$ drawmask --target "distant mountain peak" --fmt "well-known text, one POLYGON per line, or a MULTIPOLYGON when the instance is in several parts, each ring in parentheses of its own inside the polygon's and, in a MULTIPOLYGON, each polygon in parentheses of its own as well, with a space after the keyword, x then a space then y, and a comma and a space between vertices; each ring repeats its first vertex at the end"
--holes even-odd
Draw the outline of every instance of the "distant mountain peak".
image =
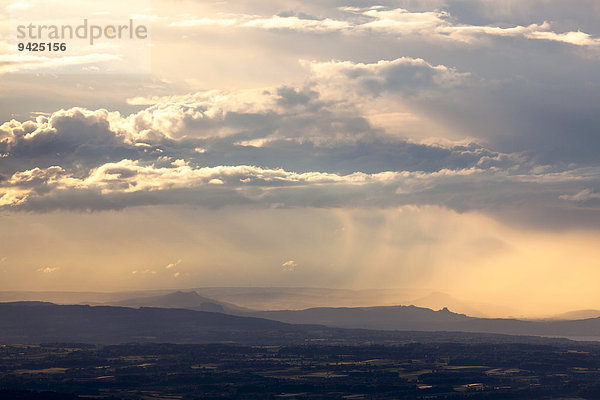
POLYGON ((175 299, 179 299, 188 300, 192 299, 197 300, 207 300, 207 299, 201 296, 195 291, 184 291, 178 290, 178 291, 165 295, 164 298, 175 299))
POLYGON ((132 307, 148 307, 171 308, 178 308, 217 312, 223 312, 226 304, 200 295, 195 291, 186 291, 179 290, 164 295, 136 298, 123 300, 110 304, 113 305, 132 307))

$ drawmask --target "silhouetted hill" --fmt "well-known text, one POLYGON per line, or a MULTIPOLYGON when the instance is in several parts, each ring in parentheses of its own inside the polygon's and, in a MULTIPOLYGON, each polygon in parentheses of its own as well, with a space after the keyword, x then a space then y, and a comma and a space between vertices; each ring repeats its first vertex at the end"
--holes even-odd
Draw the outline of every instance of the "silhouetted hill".
POLYGON ((290 310, 256 312, 251 315, 294 324, 320 324, 328 326, 346 328, 380 329, 389 330, 444 330, 443 327, 470 320, 467 316, 450 312, 447 308, 438 311, 434 311, 430 309, 412 306, 384 306, 380 307, 331 308, 325 307, 302 310, 290 310))
POLYGON ((383 330, 451 331, 494 333, 514 335, 531 335, 600 338, 600 318, 568 321, 548 320, 528 320, 476 318, 454 313, 445 308, 438 311, 412 306, 390 306, 387 307, 327 308, 315 308, 303 310, 266 311, 251 313, 254 316, 290 323, 313 324, 320 324, 332 327, 383 330))
POLYGON ((526 321, 510 319, 491 319, 473 318, 444 309, 437 311, 411 306, 352 308, 322 308, 294 311, 261 312, 254 314, 279 320, 236 316, 219 313, 169 308, 134 308, 103 306, 71 305, 57 305, 39 302, 19 302, 15 303, 0 303, 0 342, 16 343, 67 342, 94 343, 158 342, 187 343, 230 342, 260 344, 302 343, 325 340, 329 343, 355 343, 395 341, 409 332, 421 331, 417 336, 422 336, 424 331, 441 332, 480 333, 577 337, 600 337, 600 318, 572 321, 526 321), (288 324, 280 321, 300 323, 307 325, 288 324))
POLYGON ((182 308, 200 311, 221 312, 229 312, 248 311, 248 310, 230 303, 222 302, 199 295, 196 291, 178 291, 163 295, 127 299, 111 302, 109 305, 131 307, 148 307, 171 308, 182 308))
POLYGON ((15 303, 0 303, 0 342, 19 343, 62 342, 67 341, 89 343, 157 342, 176 342, 180 343, 217 342, 242 339, 246 336, 260 335, 264 331, 294 330, 294 327, 280 322, 250 317, 240 317, 218 313, 180 309, 154 308, 142 308, 138 309, 121 307, 76 305, 55 305, 50 303, 32 302, 19 302, 15 303))
POLYGON ((446 293, 440 292, 432 292, 426 296, 413 300, 406 304, 427 308, 434 310, 438 310, 444 308, 448 308, 462 314, 477 317, 485 317, 490 316, 484 314, 480 309, 476 309, 446 293))
POLYGON ((499 317, 500 316, 512 316, 516 315, 520 312, 509 307, 501 306, 495 304, 478 302, 475 306, 470 302, 458 299, 451 295, 441 292, 432 292, 425 296, 403 303, 436 310, 444 308, 448 308, 456 312, 474 317, 487 318, 491 316, 499 317))

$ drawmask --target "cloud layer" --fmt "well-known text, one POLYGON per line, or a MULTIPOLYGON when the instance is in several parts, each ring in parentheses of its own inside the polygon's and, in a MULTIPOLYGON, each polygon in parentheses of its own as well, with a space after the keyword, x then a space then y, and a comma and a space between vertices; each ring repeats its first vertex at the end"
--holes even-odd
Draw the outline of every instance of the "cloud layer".
POLYGON ((412 11, 402 8, 388 8, 381 6, 373 6, 367 8, 341 7, 344 19, 320 18, 302 13, 297 14, 286 12, 266 17, 242 14, 222 15, 218 18, 200 17, 186 18, 168 23, 170 27, 179 28, 204 27, 237 28, 249 28, 269 30, 287 30, 299 32, 320 34, 329 33, 362 34, 364 35, 381 33, 392 35, 412 35, 434 40, 446 40, 467 43, 472 43, 486 37, 515 37, 536 40, 543 40, 560 42, 578 46, 600 46, 600 39, 582 31, 555 32, 551 30, 551 24, 546 21, 539 24, 535 23, 525 26, 502 27, 487 25, 472 25, 457 23, 451 14, 445 11, 412 11))
POLYGON ((438 205, 461 211, 478 210, 496 214, 500 210, 530 214, 531 209, 551 210, 562 222, 577 209, 581 214, 574 223, 595 211, 594 192, 600 167, 594 163, 542 163, 535 151, 503 152, 492 150, 476 140, 414 140, 403 135, 401 125, 393 130, 376 127, 369 104, 381 101, 399 107, 408 100, 414 103, 446 101, 449 93, 458 91, 459 95, 482 83, 468 72, 410 57, 372 63, 357 63, 349 61, 303 62, 309 78, 304 85, 233 91, 213 90, 185 95, 128 99, 129 103, 146 107, 129 115, 103 109, 91 110, 79 107, 38 116, 25 122, 13 120, 0 125, 0 153, 2 157, 0 188, 0 205, 7 209, 46 211, 56 209, 90 210, 121 209, 133 206, 159 204, 190 204, 211 207, 246 205, 257 207, 392 207, 414 204, 438 205))

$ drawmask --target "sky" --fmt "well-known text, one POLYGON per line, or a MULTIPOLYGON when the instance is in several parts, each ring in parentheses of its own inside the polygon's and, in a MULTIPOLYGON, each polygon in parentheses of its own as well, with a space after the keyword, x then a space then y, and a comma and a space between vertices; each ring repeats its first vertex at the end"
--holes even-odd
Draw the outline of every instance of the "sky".
POLYGON ((71 8, 56 0, 3 1, 0 19, 0 278, 0 290, 84 290, 105 291, 222 286, 273 286, 365 289, 414 288, 448 293, 475 304, 494 304, 532 315, 600 307, 600 158, 600 3, 594 0, 567 2, 556 0, 398 0, 394 1, 290 0, 82 2, 71 8), (85 19, 89 25, 142 24, 149 32, 144 38, 51 39, 43 41, 66 42, 66 51, 45 52, 17 51, 17 44, 40 40, 16 37, 16 25, 81 25, 85 19))

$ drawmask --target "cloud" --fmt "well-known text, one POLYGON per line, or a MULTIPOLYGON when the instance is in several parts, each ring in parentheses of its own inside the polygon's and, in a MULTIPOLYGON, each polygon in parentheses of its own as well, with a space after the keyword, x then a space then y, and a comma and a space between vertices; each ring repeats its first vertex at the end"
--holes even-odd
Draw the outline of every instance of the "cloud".
POLYGON ((134 275, 142 275, 140 274, 149 275, 156 275, 157 273, 156 271, 148 269, 146 269, 141 271, 135 270, 131 271, 131 274, 134 275))
MULTIPOLYGON (((344 100, 320 101, 322 94, 308 86, 298 88, 283 85, 267 93, 257 91, 200 93, 186 96, 145 99, 157 103, 129 116, 101 109, 93 111, 80 108, 63 110, 25 122, 13 120, 0 125, 0 151, 6 160, 0 167, 0 173, 11 174, 35 166, 41 168, 60 167, 80 175, 109 161, 116 162, 126 159, 167 164, 173 162, 190 162, 194 165, 217 165, 225 161, 231 165, 257 163, 262 167, 281 166, 291 170, 304 170, 317 166, 320 171, 343 173, 356 171, 379 172, 398 168, 427 170, 447 168, 464 168, 478 163, 482 157, 499 160, 500 155, 472 143, 466 146, 462 143, 453 147, 413 143, 399 137, 392 137, 380 128, 376 128, 347 101, 358 96, 350 95, 344 100)), ((385 90, 388 81, 417 92, 420 86, 407 75, 412 71, 428 88, 453 86, 467 75, 443 66, 434 66, 422 60, 404 58, 375 64, 356 64, 344 62, 312 63, 324 91, 329 90, 329 77, 346 74, 354 77, 332 83, 355 88, 363 83, 375 90, 385 90)))
POLYGON ((40 267, 37 271, 42 273, 47 274, 53 273, 59 270, 61 268, 57 267, 40 267))
MULTIPOLYGON (((128 115, 113 111, 76 107, 39 115, 27 121, 12 120, 0 125, 0 207, 12 210, 49 211, 59 209, 90 211, 165 204, 191 204, 214 208, 241 205, 255 207, 393 207, 410 204, 434 204, 461 211, 480 210, 491 213, 497 210, 537 204, 544 210, 566 209, 566 193, 577 193, 597 185, 597 164, 592 150, 597 139, 589 129, 593 124, 594 94, 571 89, 560 92, 567 98, 578 95, 572 107, 544 94, 529 82, 487 80, 463 68, 469 64, 432 62, 423 58, 406 57, 368 62, 335 60, 302 62, 307 71, 304 82, 240 90, 209 90, 180 95, 131 97, 126 101, 137 108, 128 115), (409 116, 396 124, 377 125, 377 118, 386 113, 409 116), (564 142, 564 129, 571 117, 578 121, 569 135, 582 139, 564 142), (554 119, 554 102, 561 108, 560 125, 554 119), (418 122, 409 130, 406 121, 411 118, 418 122), (421 131, 421 137, 410 137, 407 132, 421 131), (458 132, 456 140, 448 138, 452 130, 458 132), (532 97, 521 99, 521 93, 527 93, 532 97), (539 107, 538 112, 529 112, 531 107, 539 107), (513 131, 519 138, 511 141, 513 131), (429 134, 431 126, 439 129, 429 134)), ((355 10, 361 22, 399 18, 414 18, 413 28, 451 18, 442 12, 425 12, 421 15, 403 11, 387 14, 385 9, 355 10)), ((524 35, 550 28, 545 24, 515 28, 454 28, 453 35, 524 35)), ((574 201, 570 206, 584 214, 589 212, 590 202, 574 201)))
MULTIPOLYGON (((312 71, 315 84, 314 89, 320 93, 320 100, 351 104, 375 124, 378 118, 394 115, 404 115, 420 121, 414 131, 426 131, 437 125, 441 135, 461 134, 479 138, 474 140, 500 152, 528 155, 532 161, 542 164, 567 163, 594 164, 598 158, 592 150, 600 144, 596 129, 599 123, 596 82, 590 74, 593 62, 580 72, 570 71, 571 76, 581 73, 587 78, 566 82, 565 74, 553 74, 549 76, 516 76, 498 81, 486 79, 473 73, 442 64, 435 65, 422 59, 404 57, 394 60, 382 60, 372 63, 360 63, 349 61, 303 62, 312 71)), ((388 132, 404 131, 402 124, 407 124, 407 118, 402 118, 397 123, 386 123, 388 132)))
POLYGON ((160 167, 131 160, 123 160, 116 163, 109 163, 92 170, 88 176, 76 177, 63 170, 22 171, 5 181, 18 186, 0 187, 0 200, 7 210, 27 210, 41 212, 60 209, 67 210, 95 210, 120 209, 145 205, 164 205, 187 204, 215 209, 231 206, 243 206, 255 208, 374 208, 391 208, 406 205, 437 205, 462 212, 476 210, 491 214, 505 214, 511 218, 524 212, 535 224, 542 220, 546 224, 552 223, 545 213, 551 212, 554 220, 563 222, 567 215, 576 211, 579 215, 571 218, 570 225, 595 220, 588 216, 595 211, 585 203, 567 207, 560 196, 567 191, 595 184, 599 171, 597 167, 558 171, 551 168, 534 167, 529 169, 518 166, 508 169, 495 167, 459 169, 443 169, 431 172, 417 171, 387 171, 370 174, 359 172, 344 175, 314 171, 298 173, 281 169, 269 169, 253 166, 194 167, 187 165, 160 167), (18 190, 21 196, 11 203, 11 194, 18 190), (217 185, 209 183, 217 178, 224 183, 217 185))
POLYGON ((330 19, 329 18, 323 19, 300 18, 296 16, 279 16, 278 15, 265 18, 261 18, 251 19, 239 25, 242 27, 257 28, 268 30, 291 30, 303 32, 323 33, 328 32, 336 32, 352 28, 352 26, 349 22, 330 19))
POLYGON ((176 263, 171 263, 169 264, 164 268, 169 269, 170 269, 178 265, 182 262, 182 259, 180 259, 175 262, 176 263))
POLYGON ((477 40, 482 36, 515 37, 520 37, 528 39, 554 41, 580 46, 600 46, 600 40, 580 31, 574 32, 557 33, 550 30, 551 24, 547 22, 525 26, 519 25, 505 28, 494 26, 463 25, 454 23, 450 14, 444 11, 418 12, 411 12, 405 9, 393 9, 389 10, 372 9, 362 12, 374 20, 358 26, 363 29, 406 35, 416 34, 430 37, 445 38, 461 42, 471 43, 477 40))
POLYGON ((596 193, 594 192, 590 189, 584 189, 580 191, 573 195, 561 195, 560 197, 561 199, 576 202, 586 202, 590 200, 595 200, 600 199, 600 193, 596 193))
POLYGON ((324 33, 336 32, 353 28, 351 22, 325 18, 320 19, 303 14, 297 16, 284 14, 265 17, 256 16, 244 14, 228 14, 217 18, 203 17, 197 17, 173 21, 168 26, 178 28, 201 27, 215 27, 230 28, 234 27, 243 28, 251 28, 267 30, 288 30, 301 32, 324 33))
MULTIPOLYGON (((0 148, 5 160, 0 167, 0 205, 6 209, 44 211, 60 209, 89 210, 119 209, 144 205, 189 204, 213 207, 240 205, 260 207, 393 207, 410 204, 434 204, 462 211, 481 210, 496 212, 518 198, 521 205, 545 204, 549 208, 559 208, 565 192, 582 190, 597 183, 597 167, 591 166, 541 164, 524 152, 502 153, 469 140, 431 139, 416 141, 373 127, 367 118, 361 117, 362 106, 392 94, 427 102, 478 84, 469 72, 417 58, 403 57, 372 63, 359 63, 347 61, 306 62, 312 81, 300 87, 285 85, 274 88, 234 91, 207 91, 187 95, 131 99, 132 103, 148 106, 127 116, 101 109, 71 108, 23 122, 13 120, 0 125, 0 148)), ((589 204, 578 202, 584 213, 589 204)))
POLYGON ((580 31, 574 32, 558 33, 546 31, 541 31, 533 31, 526 34, 527 38, 561 42, 574 45, 581 46, 596 46, 600 45, 600 38, 594 38, 589 34, 580 31))
POLYGON ((593 122, 576 116, 582 109, 563 110, 578 125, 577 134, 582 139, 557 148, 556 141, 541 141, 547 134, 560 135, 564 128, 546 118, 536 118, 539 127, 528 129, 532 122, 525 110, 543 103, 519 100, 523 86, 517 83, 497 85, 451 65, 435 64, 420 58, 402 57, 396 59, 365 63, 349 61, 303 62, 308 71, 308 82, 301 86, 286 85, 247 90, 214 90, 175 96, 130 97, 129 104, 148 106, 127 116, 105 110, 89 110, 79 107, 60 111, 25 122, 13 120, 0 125, 0 154, 3 158, 0 173, 9 174, 35 166, 42 167, 59 166, 82 174, 104 163, 127 159, 151 162, 155 160, 184 159, 196 165, 257 165, 263 167, 283 167, 289 170, 305 170, 316 167, 321 171, 341 173, 353 172, 353 168, 366 172, 393 170, 428 170, 447 168, 468 168, 480 161, 474 152, 462 151, 458 145, 443 154, 439 146, 405 140, 414 132, 426 137, 433 126, 439 127, 430 136, 443 135, 454 130, 466 136, 483 138, 471 141, 487 149, 486 160, 495 165, 513 162, 525 152, 545 153, 542 162, 552 163, 556 153, 564 153, 563 161, 590 150, 596 137, 588 131, 593 122), (381 126, 377 122, 391 115, 407 115, 411 118, 381 126), (488 144, 513 143, 511 147, 492 152, 488 144), (508 140, 512 133, 528 130, 518 141, 508 140))
POLYGON ((385 184, 407 173, 385 172, 374 174, 356 173, 345 175, 317 172, 296 173, 278 169, 266 169, 247 165, 193 168, 187 165, 166 167, 157 167, 153 165, 143 165, 139 161, 121 160, 120 162, 105 164, 90 171, 87 177, 77 178, 60 167, 40 168, 14 173, 0 188, 0 204, 19 206, 26 202, 28 198, 42 197, 58 193, 78 191, 99 195, 128 194, 143 192, 175 192, 179 189, 189 189, 216 186, 226 186, 233 189, 247 187, 251 188, 304 187, 312 185, 348 185, 385 184), (215 185, 215 179, 220 183, 215 185))
POLYGON ((291 272, 293 272, 296 268, 299 265, 293 260, 288 260, 281 264, 281 268, 282 267, 284 271, 291 272))
POLYGON ((178 278, 181 274, 180 272, 175 272, 173 275, 174 278, 178 278))
POLYGON ((6 161, 0 169, 0 173, 9 171, 5 168, 13 168, 19 164, 34 164, 40 167, 62 164, 64 167, 84 169, 113 157, 133 156, 137 157, 144 153, 144 149, 138 148, 128 140, 124 133, 118 132, 111 129, 111 121, 120 119, 120 114, 115 112, 111 113, 103 109, 92 111, 82 108, 77 107, 67 110, 60 110, 48 116, 39 116, 34 120, 22 122, 11 120, 0 125, 0 154, 4 154, 6 161))
POLYGON ((442 88, 446 89, 466 83, 471 73, 466 72, 458 72, 455 68, 442 65, 434 65, 422 59, 407 57, 402 57, 391 61, 383 60, 369 64, 346 61, 312 62, 304 62, 305 66, 310 69, 320 85, 333 85, 338 93, 344 93, 348 91, 341 89, 349 84, 358 85, 363 89, 376 94, 386 91, 401 91, 406 94, 415 94, 433 88, 442 88))
POLYGON ((358 28, 362 30, 373 31, 378 31, 388 33, 409 35, 410 34, 428 34, 435 31, 439 26, 447 24, 446 20, 449 16, 448 12, 440 11, 418 12, 412 12, 401 8, 388 10, 377 8, 363 10, 357 9, 352 11, 369 17, 369 21, 359 25, 358 28))
POLYGON ((518 37, 526 39, 560 42, 577 46, 600 46, 600 38, 595 38, 591 35, 580 31, 571 31, 560 33, 551 31, 551 24, 545 21, 540 24, 519 25, 508 27, 461 24, 447 11, 438 9, 431 11, 412 11, 402 8, 386 8, 378 6, 369 8, 341 7, 345 19, 317 18, 304 14, 292 15, 286 14, 263 17, 245 14, 235 14, 223 15, 216 18, 206 17, 197 17, 173 21, 168 25, 175 28, 204 27, 239 28, 250 28, 266 30, 288 30, 297 32, 321 34, 326 33, 363 34, 371 34, 375 33, 389 35, 418 36, 433 40, 439 40, 472 43, 484 37, 518 37))

